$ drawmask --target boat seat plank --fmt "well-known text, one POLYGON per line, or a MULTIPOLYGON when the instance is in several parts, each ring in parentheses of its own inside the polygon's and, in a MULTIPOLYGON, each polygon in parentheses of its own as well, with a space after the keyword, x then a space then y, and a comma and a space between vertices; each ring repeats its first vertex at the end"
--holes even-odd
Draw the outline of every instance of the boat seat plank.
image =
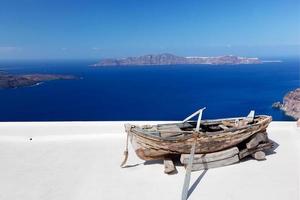
POLYGON ((229 127, 234 127, 235 126, 234 122, 224 121, 220 122, 222 123, 222 125, 229 127))
POLYGON ((158 126, 157 129, 160 130, 171 130, 172 128, 172 131, 177 130, 181 131, 181 130, 176 124, 172 125, 174 124, 170 125, 158 126))
POLYGON ((182 123, 178 124, 178 127, 181 128, 192 128, 196 126, 194 126, 190 123, 188 122, 184 122, 186 123, 182 123))
POLYGON ((152 135, 160 137, 160 133, 156 130, 158 129, 153 128, 145 129, 146 128, 135 127, 135 131, 136 130, 140 132, 142 132, 147 135, 152 135))
POLYGON ((220 124, 219 127, 223 129, 224 130, 226 130, 230 128, 222 124, 220 124))
POLYGON ((179 132, 182 131, 177 125, 165 125, 163 126, 159 126, 158 129, 159 133, 160 131, 161 137, 171 137, 173 135, 178 135, 179 132), (168 132, 169 131, 171 132, 168 132))

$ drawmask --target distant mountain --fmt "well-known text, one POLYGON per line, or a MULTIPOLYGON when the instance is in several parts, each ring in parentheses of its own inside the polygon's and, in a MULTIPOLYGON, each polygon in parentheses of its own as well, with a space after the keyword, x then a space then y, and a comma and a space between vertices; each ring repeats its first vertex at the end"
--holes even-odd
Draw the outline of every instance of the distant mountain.
POLYGON ((158 54, 154 55, 154 54, 147 55, 136 57, 130 57, 119 59, 103 59, 96 63, 91 66, 115 66, 138 65, 170 65, 191 64, 202 64, 221 65, 226 64, 230 65, 243 64, 260 64, 263 62, 257 58, 250 58, 234 56, 233 55, 213 57, 182 57, 167 53, 162 54, 158 54))

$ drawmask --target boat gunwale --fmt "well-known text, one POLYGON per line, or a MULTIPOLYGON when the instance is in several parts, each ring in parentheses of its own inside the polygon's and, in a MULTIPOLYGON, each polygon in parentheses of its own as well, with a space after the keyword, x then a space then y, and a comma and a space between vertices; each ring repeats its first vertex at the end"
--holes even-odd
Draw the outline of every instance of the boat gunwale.
MULTIPOLYGON (((176 132, 181 133, 189 133, 189 135, 183 135, 185 136, 179 138, 175 137, 174 138, 168 137, 164 138, 144 132, 143 133, 133 129, 135 128, 130 128, 129 133, 131 133, 140 137, 147 139, 158 141, 175 142, 179 142, 190 139, 190 138, 194 137, 194 134, 198 134, 197 138, 200 135, 205 137, 210 137, 214 136, 217 137, 221 134, 225 134, 229 132, 233 132, 239 131, 244 129, 253 128, 261 125, 267 121, 271 121, 273 117, 266 115, 257 115, 257 117, 262 117, 263 119, 259 121, 255 124, 250 124, 245 126, 239 127, 233 127, 226 130, 218 131, 211 135, 205 134, 208 132, 204 132, 188 131, 190 132, 184 131, 174 131, 176 134, 176 132)), ((212 121, 216 122, 221 121, 228 120, 226 121, 237 119, 245 119, 245 117, 237 117, 235 118, 227 118, 212 120, 203 120, 203 122, 212 121)), ((164 124, 162 125, 176 125, 182 123, 180 122, 176 123, 164 124)), ((231 134, 234 135, 234 133, 231 134)), ((158 124, 161 125, 163 124, 158 124)))

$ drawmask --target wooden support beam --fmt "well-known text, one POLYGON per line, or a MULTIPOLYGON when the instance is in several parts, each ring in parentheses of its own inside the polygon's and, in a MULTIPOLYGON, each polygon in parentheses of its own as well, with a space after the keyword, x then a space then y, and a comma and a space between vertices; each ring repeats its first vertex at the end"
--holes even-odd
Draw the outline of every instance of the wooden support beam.
POLYGON ((164 173, 169 174, 176 172, 176 168, 171 158, 165 158, 164 161, 164 173))
POLYGON ((256 152, 265 150, 270 149, 273 147, 273 143, 272 142, 268 142, 268 143, 259 144, 256 148, 252 149, 248 149, 246 148, 240 151, 239 154, 239 158, 241 159, 256 152))
POLYGON ((267 134, 266 132, 264 133, 258 133, 254 135, 250 138, 250 140, 246 145, 247 149, 252 149, 259 145, 259 143, 263 142, 267 142, 268 140, 267 134))
POLYGON ((257 160, 265 160, 266 158, 265 157, 265 153, 262 151, 258 151, 256 152, 251 154, 252 157, 257 160))
MULTIPOLYGON (((217 152, 205 154, 195 154, 194 156, 193 163, 204 163, 216 161, 221 160, 232 157, 238 154, 239 153, 239 149, 236 147, 234 147, 232 148, 217 152)), ((182 164, 188 164, 189 158, 189 154, 181 154, 180 160, 182 164)))
POLYGON ((235 156, 221 160, 210 162, 205 163, 201 163, 193 164, 192 169, 192 171, 196 171, 206 169, 215 168, 229 165, 239 162, 239 157, 240 156, 236 155, 235 156))

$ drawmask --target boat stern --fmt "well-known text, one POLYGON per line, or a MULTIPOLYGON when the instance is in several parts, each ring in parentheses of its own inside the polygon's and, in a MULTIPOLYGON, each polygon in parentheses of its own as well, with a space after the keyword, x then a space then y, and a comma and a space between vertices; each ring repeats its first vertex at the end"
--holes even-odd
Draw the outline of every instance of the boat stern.
POLYGON ((124 125, 126 134, 127 132, 128 134, 131 130, 132 127, 133 129, 134 125, 127 123, 125 124, 124 125))

